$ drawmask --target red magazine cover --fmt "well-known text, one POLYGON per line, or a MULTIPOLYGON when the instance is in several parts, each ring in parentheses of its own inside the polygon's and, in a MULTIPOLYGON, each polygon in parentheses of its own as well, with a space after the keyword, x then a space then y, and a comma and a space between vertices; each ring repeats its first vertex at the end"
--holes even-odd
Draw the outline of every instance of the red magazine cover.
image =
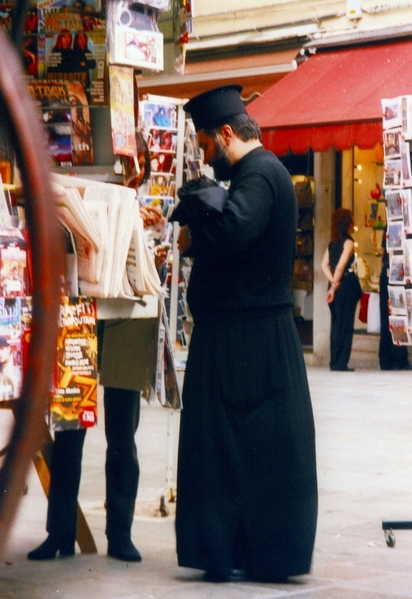
POLYGON ((59 326, 54 386, 51 395, 49 407, 49 426, 56 430, 74 429, 94 426, 97 422, 97 362, 96 305, 95 300, 82 297, 70 298, 66 296, 61 298, 60 309, 59 326))
POLYGON ((44 20, 45 46, 45 78, 62 81, 76 81, 81 82, 85 90, 88 103, 95 105, 107 104, 108 75, 106 61, 106 41, 105 20, 92 15, 82 15, 72 11, 59 8, 45 8, 42 12, 44 20))

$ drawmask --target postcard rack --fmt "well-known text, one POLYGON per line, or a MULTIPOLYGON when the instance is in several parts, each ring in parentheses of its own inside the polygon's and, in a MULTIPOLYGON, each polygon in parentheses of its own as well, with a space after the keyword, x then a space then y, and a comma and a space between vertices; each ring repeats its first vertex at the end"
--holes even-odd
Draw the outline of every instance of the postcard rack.
MULTIPOLYGON (((383 127, 384 168, 383 186, 385 190, 387 225, 386 243, 390 261, 388 293, 389 297, 389 322, 393 343, 400 345, 412 345, 412 175, 410 155, 412 139, 412 94, 389 99, 382 99, 383 127)), ((412 530, 412 520, 382 520, 382 526, 387 546, 394 547, 396 542, 393 530, 412 530)))

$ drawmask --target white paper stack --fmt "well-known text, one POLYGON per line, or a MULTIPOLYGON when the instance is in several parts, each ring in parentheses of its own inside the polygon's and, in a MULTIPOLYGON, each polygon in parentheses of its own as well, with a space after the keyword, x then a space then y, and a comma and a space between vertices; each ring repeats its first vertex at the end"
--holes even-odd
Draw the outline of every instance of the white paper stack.
POLYGON ((91 297, 104 298, 112 298, 121 297, 134 299, 143 295, 161 295, 163 291, 155 266, 153 255, 148 246, 139 211, 139 204, 134 190, 125 187, 55 174, 53 178, 58 204, 58 213, 63 224, 72 232, 77 256, 79 294, 91 297))

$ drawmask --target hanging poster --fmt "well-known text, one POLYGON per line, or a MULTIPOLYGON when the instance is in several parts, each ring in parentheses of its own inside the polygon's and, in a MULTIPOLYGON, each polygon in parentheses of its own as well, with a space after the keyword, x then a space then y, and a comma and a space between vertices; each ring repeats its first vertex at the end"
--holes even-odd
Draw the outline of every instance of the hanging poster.
POLYGON ((129 0, 109 0, 107 15, 107 27, 108 33, 107 40, 109 64, 127 65, 137 68, 145 68, 157 71, 163 70, 164 61, 163 50, 163 35, 159 30, 157 23, 157 11, 150 7, 146 7, 141 3, 137 4, 129 0))
POLYGON ((134 86, 133 69, 129 67, 111 65, 109 68, 110 90, 110 103, 113 153, 116 155, 123 155, 132 157, 137 156, 137 151, 135 131, 134 98, 134 86))

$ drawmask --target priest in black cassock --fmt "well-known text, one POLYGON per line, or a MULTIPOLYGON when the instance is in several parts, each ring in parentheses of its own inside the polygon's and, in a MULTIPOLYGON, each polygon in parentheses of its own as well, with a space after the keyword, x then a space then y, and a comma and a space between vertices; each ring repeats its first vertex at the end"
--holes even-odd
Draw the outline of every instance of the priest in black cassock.
POLYGON ((183 107, 192 117, 205 163, 212 166, 217 180, 231 182, 227 191, 206 177, 190 182, 179 190, 180 202, 172 218, 180 223, 179 249, 194 259, 186 298, 194 320, 184 382, 178 461, 176 532, 178 565, 205 571, 204 580, 214 582, 249 580, 261 582, 277 582, 310 572, 317 520, 317 487, 314 422, 303 353, 292 314, 291 281, 294 262, 297 221, 297 203, 292 182, 287 170, 274 155, 263 148, 259 126, 247 113, 240 95, 241 86, 226 86, 211 90, 192 99, 183 107))

